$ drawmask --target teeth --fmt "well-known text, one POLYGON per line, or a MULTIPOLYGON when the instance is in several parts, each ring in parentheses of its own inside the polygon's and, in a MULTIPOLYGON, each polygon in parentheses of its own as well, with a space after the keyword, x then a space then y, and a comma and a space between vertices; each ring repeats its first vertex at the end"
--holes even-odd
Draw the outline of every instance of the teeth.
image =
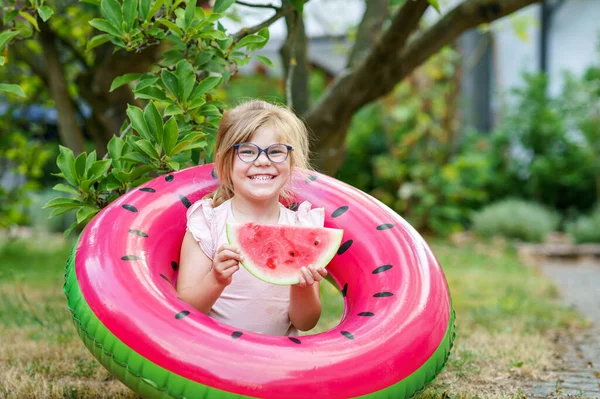
POLYGON ((274 177, 272 176, 252 176, 251 179, 254 180, 258 180, 265 181, 270 180, 274 177))

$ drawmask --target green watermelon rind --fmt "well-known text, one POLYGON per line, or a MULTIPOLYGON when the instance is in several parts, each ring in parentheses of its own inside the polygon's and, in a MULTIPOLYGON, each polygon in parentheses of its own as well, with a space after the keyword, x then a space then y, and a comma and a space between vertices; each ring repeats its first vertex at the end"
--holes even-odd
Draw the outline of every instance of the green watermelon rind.
MULTIPOLYGON (((326 249, 322 250, 320 257, 313 263, 313 266, 326 268, 337 252, 342 240, 343 234, 343 230, 330 228, 322 228, 327 231, 331 238, 331 242, 326 249)), ((276 285, 280 285, 284 286, 297 284, 299 280, 298 276, 293 276, 286 278, 273 279, 272 276, 261 273, 262 267, 259 267, 252 262, 247 256, 244 260, 240 262, 245 269, 254 276, 263 281, 276 285)), ((236 230, 237 227, 243 225, 243 223, 227 223, 226 228, 227 237, 229 244, 236 246, 241 250, 243 255, 244 249, 237 239, 236 230)))
MULTIPOLYGON (((239 399, 252 397, 225 391, 190 380, 158 365, 139 354, 111 332, 98 318, 88 304, 80 289, 75 270, 75 257, 78 240, 74 245, 66 264, 63 288, 75 328, 86 347, 106 369, 132 390, 146 399, 189 399, 193 398, 216 399, 239 399)), ((455 324, 456 315, 450 299, 450 319, 445 335, 435 352, 413 373, 394 384, 380 390, 358 397, 362 399, 402 399, 411 398, 416 394, 423 391, 445 367, 456 337, 455 324)))

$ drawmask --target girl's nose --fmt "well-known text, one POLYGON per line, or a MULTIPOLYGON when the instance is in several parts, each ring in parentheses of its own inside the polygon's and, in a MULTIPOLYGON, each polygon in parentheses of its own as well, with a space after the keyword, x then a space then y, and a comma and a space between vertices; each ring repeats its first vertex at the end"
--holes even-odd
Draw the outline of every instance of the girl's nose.
POLYGON ((268 165, 272 162, 268 159, 266 152, 261 152, 258 157, 255 161, 255 165, 259 166, 260 165, 268 165))

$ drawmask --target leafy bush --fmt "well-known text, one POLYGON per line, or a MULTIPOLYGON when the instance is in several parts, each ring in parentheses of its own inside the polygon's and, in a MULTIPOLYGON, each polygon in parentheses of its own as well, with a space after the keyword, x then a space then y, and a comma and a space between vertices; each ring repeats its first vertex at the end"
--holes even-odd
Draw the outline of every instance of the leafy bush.
POLYGON ((479 235, 485 237, 500 236, 511 239, 517 239, 529 242, 541 242, 546 236, 557 228, 560 220, 559 216, 556 212, 549 210, 537 203, 524 201, 517 199, 506 199, 487 206, 474 215, 473 220, 472 230, 479 235))
POLYGON ((566 224, 566 232, 573 238, 576 243, 600 243, 600 206, 596 210, 589 215, 580 216, 575 220, 566 224))

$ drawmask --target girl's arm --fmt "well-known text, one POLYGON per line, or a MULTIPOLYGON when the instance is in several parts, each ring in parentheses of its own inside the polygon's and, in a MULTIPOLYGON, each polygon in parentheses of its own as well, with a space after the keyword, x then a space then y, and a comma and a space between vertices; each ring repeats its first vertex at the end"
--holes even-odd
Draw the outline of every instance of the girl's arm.
POLYGON ((232 248, 221 247, 215 256, 215 263, 204 253, 189 231, 185 235, 182 245, 180 256, 179 274, 177 281, 177 292, 184 301, 203 313, 208 314, 226 286, 231 283, 232 275, 239 269, 238 262, 239 254, 232 248))
POLYGON ((322 308, 320 298, 319 281, 328 274, 325 269, 317 269, 309 266, 307 271, 302 271, 301 283, 291 286, 290 297, 290 306, 289 315, 291 323, 298 329, 302 331, 307 331, 313 328, 317 323, 320 317, 322 308))

